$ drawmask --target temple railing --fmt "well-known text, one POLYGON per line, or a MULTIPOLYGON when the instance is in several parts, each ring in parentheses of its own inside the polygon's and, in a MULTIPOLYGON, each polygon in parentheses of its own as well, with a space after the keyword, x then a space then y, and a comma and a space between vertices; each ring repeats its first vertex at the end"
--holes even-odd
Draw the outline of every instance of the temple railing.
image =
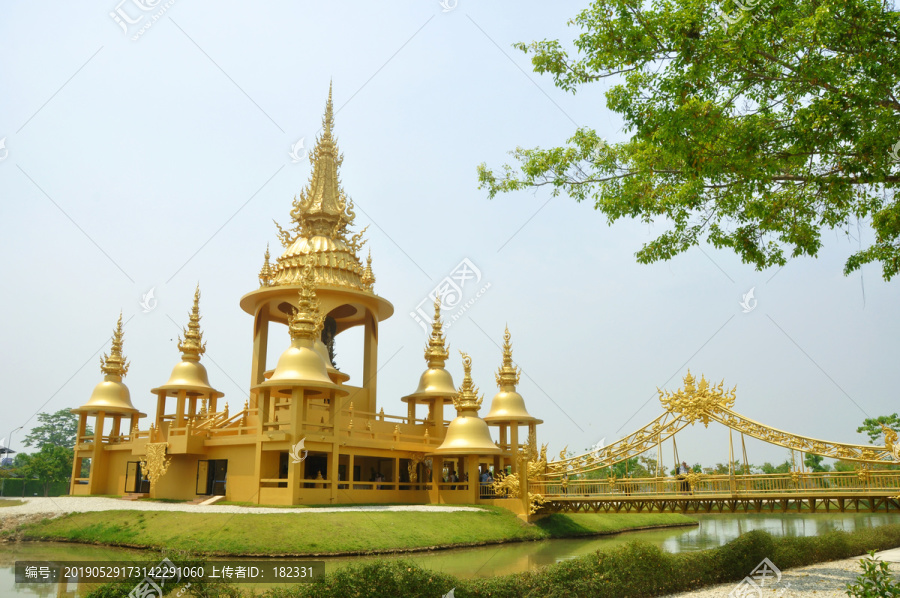
POLYGON ((721 496, 742 497, 759 497, 791 495, 880 495, 900 493, 900 470, 861 470, 848 472, 796 472, 781 474, 694 474, 678 477, 577 479, 529 482, 529 492, 539 494, 546 499, 563 500, 577 500, 586 498, 658 497, 665 496, 684 498, 697 498, 721 496))

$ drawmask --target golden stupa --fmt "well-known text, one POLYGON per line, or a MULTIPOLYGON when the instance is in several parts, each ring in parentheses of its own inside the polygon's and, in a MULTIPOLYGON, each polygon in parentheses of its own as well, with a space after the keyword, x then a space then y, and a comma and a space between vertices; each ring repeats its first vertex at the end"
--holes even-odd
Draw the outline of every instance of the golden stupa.
POLYGON ((530 415, 515 387, 519 374, 512 364, 508 330, 498 382, 501 388, 484 420, 478 414, 482 399, 477 396, 468 355, 463 358, 465 377, 458 391, 445 367, 449 355, 437 298, 431 333, 425 349, 426 368, 414 392, 400 399, 408 405, 404 415, 387 415, 377 400, 378 326, 395 311, 390 302, 376 294, 371 252, 361 260, 364 230, 354 233, 353 201, 344 192, 338 172, 343 160, 335 139, 332 94, 329 88, 321 132, 309 157, 313 169, 306 185, 294 199, 287 228, 276 224, 283 251, 273 262, 268 246, 258 276, 259 286, 239 299, 241 308, 253 318, 253 340, 249 397, 231 411, 200 361, 206 349, 200 325, 199 285, 178 348, 181 354, 166 383, 150 390, 157 406, 151 420, 141 427, 140 420, 148 416, 134 408, 128 388, 121 382, 129 367, 122 354, 122 320, 120 316, 109 354, 102 360, 103 379, 84 406, 71 410, 80 416, 70 494, 131 494, 189 501, 199 496, 265 504, 386 503, 475 503, 500 504, 521 513, 522 502, 497 498, 478 483, 481 472, 515 472, 519 450, 518 427, 527 426, 531 435, 540 421, 530 415), (363 376, 355 383, 335 366, 335 340, 346 330, 359 327, 363 333, 363 376), (285 327, 291 339, 279 356, 267 354, 272 327, 285 327), (444 420, 444 405, 454 404, 458 413, 453 421, 444 420), (499 443, 492 438, 490 426, 499 427, 499 443))

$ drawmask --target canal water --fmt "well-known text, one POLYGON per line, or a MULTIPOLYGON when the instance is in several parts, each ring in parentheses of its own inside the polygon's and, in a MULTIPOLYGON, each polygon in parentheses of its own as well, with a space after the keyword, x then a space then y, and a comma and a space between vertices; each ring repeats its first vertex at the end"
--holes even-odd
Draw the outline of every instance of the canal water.
MULTIPOLYGON (((830 514, 748 514, 732 515, 720 514, 698 515, 699 526, 650 530, 578 539, 562 539, 394 555, 317 558, 326 562, 326 570, 330 571, 348 564, 399 558, 410 560, 420 566, 463 578, 486 577, 522 572, 621 545, 636 539, 654 544, 669 552, 693 551, 717 547, 751 530, 764 530, 776 536, 806 536, 819 535, 834 529, 848 531, 900 522, 900 514, 877 514, 834 513, 830 514)), ((14 582, 14 562, 18 560, 90 561, 133 560, 148 560, 148 554, 140 551, 64 543, 20 543, 4 545, 0 557, 0 596, 57 596, 56 585, 29 584, 16 586, 14 582)), ((68 597, 77 596, 72 583, 68 597)))

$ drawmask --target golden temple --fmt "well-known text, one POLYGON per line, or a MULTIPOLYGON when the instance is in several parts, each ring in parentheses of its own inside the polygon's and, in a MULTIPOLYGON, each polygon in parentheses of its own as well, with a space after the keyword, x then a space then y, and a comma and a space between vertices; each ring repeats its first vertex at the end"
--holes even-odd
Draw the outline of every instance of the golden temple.
POLYGON ((309 158, 313 169, 307 185, 293 201, 287 230, 276 224, 284 251, 273 263, 267 246, 257 288, 240 298, 240 307, 254 318, 250 388, 242 408, 231 412, 222 392, 212 387, 201 359, 206 349, 200 325, 200 288, 196 288, 188 322, 178 346, 181 356, 166 383, 150 391, 156 396, 156 411, 145 428, 123 380, 130 366, 124 356, 121 313, 101 369, 104 376, 84 405, 72 410, 79 418, 70 495, 128 495, 202 502, 225 500, 271 505, 393 503, 492 504, 508 508, 527 520, 558 511, 625 512, 772 510, 900 510, 900 447, 895 430, 885 430, 885 446, 847 444, 797 435, 755 422, 733 410, 736 393, 688 374, 678 392, 658 391, 663 413, 635 432, 578 456, 563 449, 557 459, 547 459, 546 446, 538 447, 536 427, 543 422, 530 415, 517 389, 521 371, 513 364, 510 332, 506 329, 496 382, 499 389, 483 419, 479 414, 483 399, 474 383, 471 358, 462 352, 464 377, 458 390, 445 366, 450 356, 438 296, 424 355, 426 366, 414 391, 400 399, 408 405, 406 415, 386 415, 376 400, 379 323, 393 315, 393 304, 376 294, 371 251, 363 264, 360 254, 364 230, 353 234, 354 205, 342 188, 339 171, 343 159, 333 135, 333 108, 330 88, 321 133, 309 158), (671 440, 676 465, 679 461, 674 436, 691 425, 715 422, 728 428, 728 474, 690 473, 679 478, 665 475, 661 445, 671 440), (751 474, 744 436, 797 451, 855 463, 854 471, 808 472, 801 463, 785 474, 751 474), (354 327, 363 329, 362 379, 354 382, 334 365, 334 339, 354 327), (627 462, 656 449, 656 470, 645 478, 628 477, 627 462), (271 326, 286 326, 291 340, 276 361, 267 355, 271 326), (617 478, 611 466, 625 461, 626 478, 617 478), (456 418, 445 420, 445 405, 455 407, 456 418))
POLYGON ((542 422, 528 414, 522 396, 515 391, 520 376, 513 362, 509 330, 504 337, 502 363, 496 378, 499 390, 486 417, 479 417, 482 401, 471 375, 472 358, 462 354, 465 376, 458 391, 445 365, 449 357, 437 298, 430 337, 424 351, 426 367, 414 392, 400 399, 409 407, 405 416, 386 415, 377 403, 378 324, 393 315, 393 304, 375 293, 371 251, 364 262, 360 256, 364 230, 353 234, 354 205, 342 188, 339 171, 343 158, 335 140, 332 97, 330 88, 321 132, 309 157, 313 169, 307 185, 292 202, 290 227, 276 225, 284 251, 273 263, 267 247, 258 287, 240 298, 240 307, 254 318, 250 396, 240 409, 230 411, 223 393, 212 387, 201 358, 206 349, 200 325, 200 288, 195 292, 188 322, 178 346, 181 355, 167 382, 150 391, 156 396, 156 409, 145 426, 123 380, 127 371, 120 314, 109 355, 104 355, 101 369, 105 376, 84 405, 71 411, 80 417, 70 493, 74 495, 125 494, 190 501, 223 497, 228 500, 272 505, 362 503, 497 503, 523 514, 527 504, 496 498, 488 473, 516 473, 521 467, 520 450, 536 446, 536 426, 542 422), (357 326, 363 329, 363 372, 356 384, 333 364, 335 338, 357 326), (292 340, 275 362, 266 354, 271 326, 286 325, 292 340), (454 406, 457 417, 446 421, 444 407, 454 406), (498 441, 493 440, 490 427, 496 427, 498 441))

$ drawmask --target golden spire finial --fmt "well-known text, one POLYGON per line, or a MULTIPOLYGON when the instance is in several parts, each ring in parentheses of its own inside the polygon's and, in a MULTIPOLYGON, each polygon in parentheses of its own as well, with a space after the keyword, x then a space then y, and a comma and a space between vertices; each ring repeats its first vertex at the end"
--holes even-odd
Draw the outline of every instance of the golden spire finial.
POLYGON ((259 276, 260 286, 263 287, 271 286, 274 276, 274 272, 270 262, 270 257, 269 246, 268 243, 264 258, 264 264, 260 271, 259 276))
POLYGON ((122 353, 123 339, 122 311, 118 319, 117 325, 112 337, 112 342, 109 356, 105 352, 101 360, 101 371, 108 376, 113 376, 126 377, 129 365, 122 353))
POLYGON ((293 315, 288 318, 290 335, 292 339, 310 339, 314 340, 319 336, 324 319, 319 313, 320 303, 314 290, 313 281, 314 276, 311 259, 307 259, 301 279, 299 294, 298 307, 294 309, 293 315))
POLYGON ((465 410, 473 410, 477 412, 481 405, 483 398, 478 396, 478 389, 474 384, 471 374, 472 359, 467 353, 460 351, 462 357, 464 370, 464 378, 461 386, 458 390, 458 396, 453 399, 455 407, 458 411, 465 410))
POLYGON ((178 348, 182 353, 183 358, 188 359, 199 360, 200 355, 205 354, 205 344, 202 340, 202 334, 199 323, 201 318, 199 311, 199 304, 200 292, 198 283, 195 291, 192 309, 189 318, 188 326, 184 330, 184 341, 179 334, 178 348))
POLYGON ((448 346, 445 348, 445 340, 442 332, 443 328, 440 310, 441 305, 440 296, 436 296, 434 304, 435 312, 432 327, 432 333, 428 343, 425 349, 425 360, 430 368, 443 368, 446 361, 449 357, 448 346))
POLYGON ((332 91, 333 83, 330 79, 328 97, 326 104, 325 114, 323 118, 323 123, 324 135, 331 139, 333 124, 333 112, 332 91))
POLYGON ((507 326, 504 333, 503 356, 502 364, 495 375, 496 381, 499 388, 514 391, 520 380, 520 370, 514 366, 512 359, 512 355, 511 336, 507 326))
POLYGON ((375 277, 372 268, 372 260, 371 249, 369 249, 369 253, 367 259, 367 264, 362 274, 361 281, 365 290, 371 291, 375 282, 375 277))
POLYGON ((315 147, 309 155, 313 168, 307 187, 301 191, 299 198, 295 198, 291 212, 292 218, 299 227, 300 234, 305 237, 318 236, 335 237, 344 237, 348 226, 353 222, 355 215, 341 186, 338 172, 343 159, 339 151, 333 135, 334 116, 331 89, 330 85, 323 121, 323 133, 317 138, 315 147))

